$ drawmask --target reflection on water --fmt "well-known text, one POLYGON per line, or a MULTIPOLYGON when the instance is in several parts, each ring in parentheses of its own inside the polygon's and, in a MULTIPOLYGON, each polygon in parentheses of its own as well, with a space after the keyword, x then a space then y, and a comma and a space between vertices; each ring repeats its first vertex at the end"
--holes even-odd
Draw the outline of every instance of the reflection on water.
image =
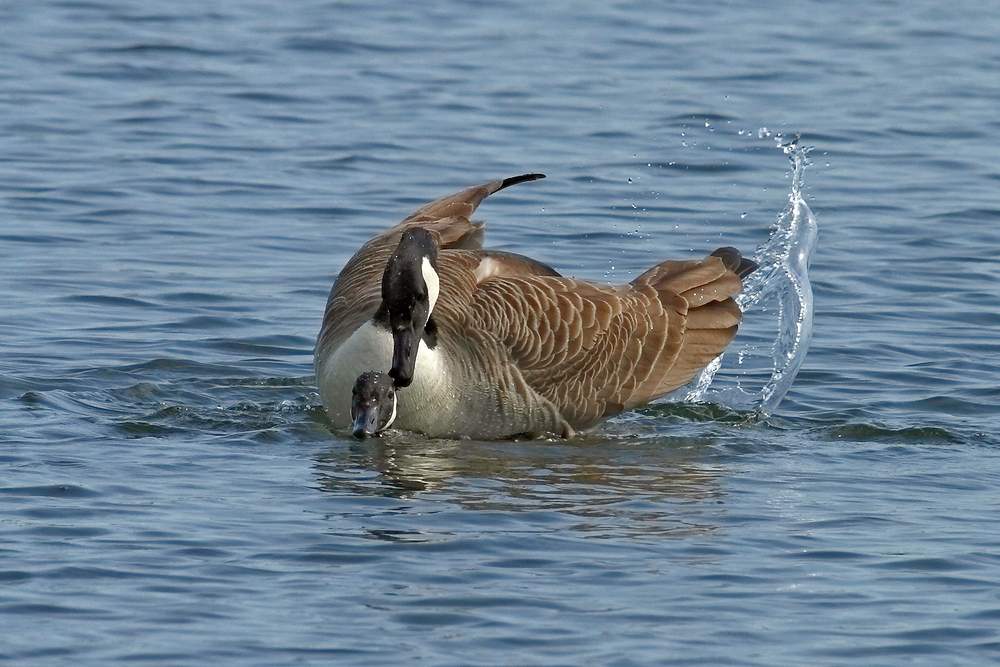
POLYGON ((636 438, 629 434, 582 437, 571 441, 486 442, 430 439, 392 431, 385 436, 331 448, 316 457, 315 469, 321 490, 333 493, 443 500, 467 510, 490 512, 555 512, 572 519, 569 528, 599 535, 645 534, 674 535, 711 530, 711 526, 698 521, 697 504, 716 500, 722 495, 718 483, 724 468, 698 459, 711 444, 711 438, 636 438))

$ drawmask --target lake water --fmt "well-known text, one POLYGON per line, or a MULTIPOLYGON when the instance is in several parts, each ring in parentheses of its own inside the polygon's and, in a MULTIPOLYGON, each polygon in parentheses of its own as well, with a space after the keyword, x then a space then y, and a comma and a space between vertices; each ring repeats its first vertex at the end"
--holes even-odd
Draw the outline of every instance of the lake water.
POLYGON ((652 665, 979 665, 1000 662, 1000 89, 1000 14, 982 2, 462 2, 97 2, 3 3, 0 15, 0 662, 19 665, 202 664, 652 665), (791 194, 791 163, 778 145, 796 136, 811 149, 802 191, 820 226, 810 274, 815 300, 812 345, 794 384, 768 419, 719 402, 658 405, 623 416, 573 441, 447 442, 402 434, 358 443, 326 427, 312 377, 312 348, 332 279, 359 244, 429 199, 484 180, 535 170, 549 178, 501 193, 481 207, 490 246, 530 254, 573 276, 624 281, 661 258, 695 256, 730 243, 750 252, 765 242, 791 194))

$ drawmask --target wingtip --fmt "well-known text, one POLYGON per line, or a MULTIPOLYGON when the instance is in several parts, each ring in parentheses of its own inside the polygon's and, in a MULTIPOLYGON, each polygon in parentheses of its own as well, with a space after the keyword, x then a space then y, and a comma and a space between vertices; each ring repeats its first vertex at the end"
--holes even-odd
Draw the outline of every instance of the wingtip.
POLYGON ((719 248, 710 254, 720 258, 728 268, 738 275, 742 279, 749 275, 759 267, 753 260, 743 257, 738 249, 728 246, 719 248))
POLYGON ((503 180, 497 190, 498 191, 513 185, 524 182, 542 179, 546 176, 540 173, 528 173, 507 178, 503 180))

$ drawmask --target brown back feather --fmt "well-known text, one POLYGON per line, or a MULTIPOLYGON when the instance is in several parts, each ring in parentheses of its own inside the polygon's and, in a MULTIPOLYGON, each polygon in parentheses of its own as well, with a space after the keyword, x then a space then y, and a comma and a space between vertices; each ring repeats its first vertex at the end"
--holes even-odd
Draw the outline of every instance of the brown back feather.
POLYGON ((732 297, 740 291, 740 280, 719 258, 709 257, 699 262, 663 262, 624 287, 601 286, 567 278, 544 276, 491 278, 472 290, 472 301, 464 308, 470 327, 489 331, 505 347, 511 361, 535 391, 556 405, 573 428, 586 428, 614 414, 642 404, 686 384, 731 342, 741 315, 732 297))

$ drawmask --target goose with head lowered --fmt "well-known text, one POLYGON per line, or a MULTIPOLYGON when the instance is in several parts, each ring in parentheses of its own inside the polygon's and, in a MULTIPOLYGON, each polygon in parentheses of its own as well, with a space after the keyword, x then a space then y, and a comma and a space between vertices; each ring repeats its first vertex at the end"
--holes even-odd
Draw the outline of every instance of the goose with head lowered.
POLYGON ((481 248, 482 226, 470 217, 487 196, 515 184, 544 177, 539 174, 526 174, 475 186, 432 202, 365 244, 342 269, 329 297, 315 352, 316 382, 325 409, 334 427, 350 427, 356 436, 374 435, 390 426, 433 436, 490 439, 552 435, 566 437, 684 386, 726 348, 735 335, 742 314, 734 299, 755 264, 730 247, 721 248, 698 261, 662 261, 626 285, 604 285, 562 276, 547 265, 524 256, 481 248))

